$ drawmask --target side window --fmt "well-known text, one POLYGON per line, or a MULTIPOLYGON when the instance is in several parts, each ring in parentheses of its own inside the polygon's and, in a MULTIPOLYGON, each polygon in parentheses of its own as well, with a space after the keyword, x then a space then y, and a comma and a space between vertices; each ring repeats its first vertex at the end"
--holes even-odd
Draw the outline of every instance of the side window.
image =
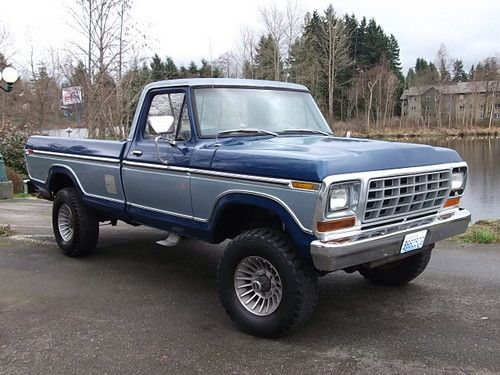
POLYGON ((152 100, 148 114, 148 119, 143 134, 145 139, 153 139, 158 135, 150 125, 152 118, 160 116, 172 116, 174 119, 175 129, 174 134, 176 134, 178 140, 186 140, 190 138, 190 130, 189 117, 187 111, 186 104, 184 103, 185 99, 185 92, 172 92, 170 93, 164 93, 155 95, 152 100))
POLYGON ((182 141, 186 141, 190 139, 191 135, 191 128, 190 124, 188 111, 187 104, 185 101, 184 104, 182 108, 182 111, 179 128, 177 132, 176 140, 182 141))

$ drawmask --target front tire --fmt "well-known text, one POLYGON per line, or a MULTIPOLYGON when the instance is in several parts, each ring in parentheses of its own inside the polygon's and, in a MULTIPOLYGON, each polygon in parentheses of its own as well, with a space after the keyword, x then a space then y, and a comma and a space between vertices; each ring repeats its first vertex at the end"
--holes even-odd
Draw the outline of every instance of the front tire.
POLYGON ((227 313, 236 324, 243 330, 254 335, 264 337, 275 337, 291 329, 297 328, 306 322, 311 315, 317 302, 317 278, 313 269, 298 256, 288 235, 277 229, 261 228, 247 231, 235 238, 226 249, 218 267, 218 288, 219 296, 227 313))
POLYGON ((413 280, 423 272, 429 263, 433 246, 428 247, 430 248, 419 253, 406 258, 389 263, 373 268, 363 268, 359 270, 360 274, 372 283, 381 285, 392 286, 401 286, 413 280))
POLYGON ((88 254, 93 251, 97 244, 99 232, 99 223, 98 219, 92 211, 83 202, 78 192, 75 188, 65 188, 58 191, 53 203, 52 218, 53 229, 56 240, 62 252, 66 255, 73 257, 80 257, 88 254))

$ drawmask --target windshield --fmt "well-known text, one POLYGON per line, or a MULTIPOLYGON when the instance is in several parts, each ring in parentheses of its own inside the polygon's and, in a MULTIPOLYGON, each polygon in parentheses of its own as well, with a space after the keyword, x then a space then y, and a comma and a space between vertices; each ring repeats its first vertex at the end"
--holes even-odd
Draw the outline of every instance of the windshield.
POLYGON ((330 129, 310 94, 306 92, 245 88, 216 88, 199 88, 194 90, 195 101, 200 133, 202 137, 212 137, 224 135, 249 135, 253 130, 261 135, 267 132, 279 133, 307 133, 316 134, 322 132, 332 133, 330 129))

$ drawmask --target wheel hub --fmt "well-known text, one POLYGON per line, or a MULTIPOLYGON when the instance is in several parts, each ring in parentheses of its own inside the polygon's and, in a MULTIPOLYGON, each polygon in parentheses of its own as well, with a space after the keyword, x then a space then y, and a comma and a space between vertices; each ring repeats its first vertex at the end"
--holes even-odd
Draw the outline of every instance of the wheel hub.
POLYGON ((275 267, 268 261, 262 257, 254 256, 243 259, 237 266, 234 277, 234 283, 235 291, 241 304, 254 315, 265 316, 274 312, 280 306, 283 291, 281 279, 275 267))
POLYGON ((259 276, 254 280, 252 282, 252 286, 255 292, 260 293, 264 293, 268 292, 271 288, 271 282, 270 278, 264 275, 260 276, 259 276))
POLYGON ((71 241, 74 231, 74 222, 73 215, 70 208, 67 204, 64 204, 59 207, 58 216, 58 227, 59 233, 62 239, 66 242, 71 241))

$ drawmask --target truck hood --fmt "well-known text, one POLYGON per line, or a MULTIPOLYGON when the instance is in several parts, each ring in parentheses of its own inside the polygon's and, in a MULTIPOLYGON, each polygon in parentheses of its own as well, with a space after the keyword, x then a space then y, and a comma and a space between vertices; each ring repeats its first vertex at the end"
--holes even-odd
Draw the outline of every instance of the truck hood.
POLYGON ((282 136, 273 138, 251 137, 232 138, 227 140, 219 140, 220 146, 213 156, 211 168, 215 170, 254 175, 294 179, 319 182, 330 175, 421 166, 462 161, 461 157, 454 150, 417 144, 349 138, 314 136, 282 136))

